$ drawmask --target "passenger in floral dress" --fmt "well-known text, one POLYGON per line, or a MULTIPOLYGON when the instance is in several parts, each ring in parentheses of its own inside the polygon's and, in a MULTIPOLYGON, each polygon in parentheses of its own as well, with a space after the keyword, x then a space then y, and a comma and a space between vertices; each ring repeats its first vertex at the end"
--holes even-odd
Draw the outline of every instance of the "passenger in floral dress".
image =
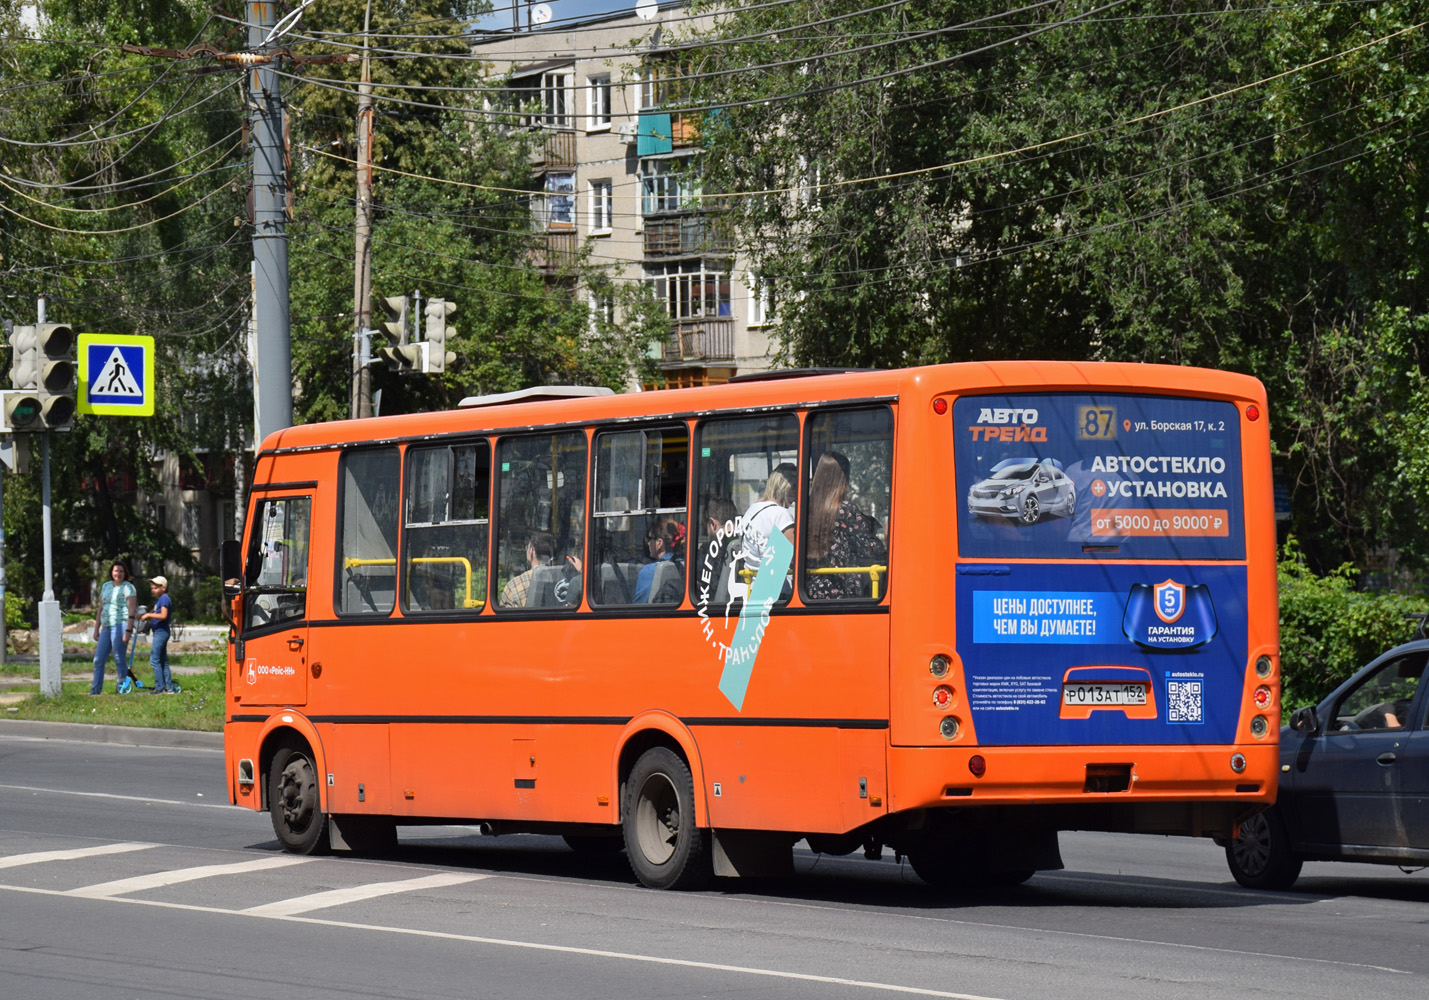
MULTIPOLYGON (((849 498, 849 464, 847 458, 838 452, 826 451, 819 457, 810 487, 807 568, 864 567, 887 564, 887 546, 879 537, 880 525, 849 498)), ((856 573, 809 573, 805 580, 805 592, 810 599, 834 599, 867 598, 872 596, 872 576, 865 571, 856 573)))

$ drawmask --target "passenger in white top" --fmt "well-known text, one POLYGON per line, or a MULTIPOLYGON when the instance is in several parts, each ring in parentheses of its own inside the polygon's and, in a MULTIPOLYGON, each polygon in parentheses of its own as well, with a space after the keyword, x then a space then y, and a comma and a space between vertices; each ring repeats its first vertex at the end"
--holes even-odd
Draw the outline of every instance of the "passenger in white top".
POLYGON ((743 568, 757 572, 772 534, 781 530, 792 544, 795 538, 794 529, 795 519, 792 507, 796 498, 797 468, 791 463, 783 463, 771 473, 760 499, 750 506, 742 518, 743 544, 743 568))

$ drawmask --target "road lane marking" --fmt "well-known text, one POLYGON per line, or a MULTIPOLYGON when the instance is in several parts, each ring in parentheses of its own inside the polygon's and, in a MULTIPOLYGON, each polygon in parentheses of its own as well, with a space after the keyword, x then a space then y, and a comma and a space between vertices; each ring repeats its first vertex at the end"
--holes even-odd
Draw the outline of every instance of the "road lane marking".
POLYGON ((96 884, 69 890, 64 894, 89 898, 105 898, 222 875, 243 874, 307 863, 310 858, 278 856, 235 863, 212 865, 172 870, 96 884))
POLYGON ((178 806, 232 810, 238 808, 227 802, 215 803, 174 800, 150 797, 122 795, 111 793, 77 791, 5 784, 0 784, 0 790, 11 790, 113 800, 178 806))
POLYGON ((251 907, 237 912, 250 916, 281 917, 291 916, 320 909, 397 893, 461 884, 493 877, 485 874, 468 875, 453 873, 444 873, 400 881, 382 882, 320 892, 251 907))
MULTIPOLYGON (((788 971, 664 957, 660 956, 505 939, 438 931, 296 916, 261 916, 257 918, 325 927, 571 955, 717 972, 725 972, 769 979, 805 982, 857 988, 873 991, 941 998, 945 1000, 1003 1000, 996 997, 788 971)), ((121 896, 97 898, 110 902, 227 916, 245 916, 244 911, 121 896)), ((73 896, 64 891, 0 884, 0 890, 34 895, 57 896, 73 896)))
POLYGON ((136 842, 124 842, 84 848, 55 850, 0 857, 0 869, 61 860, 72 860, 151 849, 159 845, 136 842))

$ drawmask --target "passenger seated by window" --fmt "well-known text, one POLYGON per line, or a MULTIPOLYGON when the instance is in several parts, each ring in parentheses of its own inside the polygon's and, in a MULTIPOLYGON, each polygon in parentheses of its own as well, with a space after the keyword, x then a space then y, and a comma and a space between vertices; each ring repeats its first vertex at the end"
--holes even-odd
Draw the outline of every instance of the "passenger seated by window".
POLYGON ((773 470, 759 499, 747 509, 743 518, 743 568, 757 573, 771 536, 780 530, 793 544, 795 517, 792 508, 796 500, 797 468, 791 463, 783 463, 773 470))
MULTIPOLYGON (((850 498, 849 465, 847 458, 836 451, 826 451, 819 457, 810 487, 808 518, 808 550, 806 564, 810 570, 825 568, 864 568, 874 565, 887 565, 887 547, 879 537, 880 526, 850 498)), ((807 596, 816 599, 868 598, 872 595, 872 575, 866 570, 856 573, 809 573, 805 581, 807 596)))
POLYGON ((637 603, 679 603, 683 591, 685 524, 673 519, 660 519, 655 522, 647 534, 646 543, 651 562, 643 565, 637 576, 633 600, 637 603), (661 563, 669 563, 676 567, 676 572, 661 569, 661 563), (661 582, 656 586, 657 578, 661 582))
POLYGON ((735 520, 738 516, 737 508, 727 497, 717 496, 708 499, 705 508, 705 540, 699 551, 697 574, 703 590, 707 584, 710 596, 704 602, 722 605, 729 600, 731 583, 738 585, 743 581, 729 579, 735 572, 735 556, 739 550, 735 520))
POLYGON ((504 608, 521 607, 525 606, 536 567, 552 565, 555 554, 555 537, 549 533, 538 531, 531 534, 526 545, 526 557, 530 568, 509 580, 503 588, 499 598, 499 605, 504 608))

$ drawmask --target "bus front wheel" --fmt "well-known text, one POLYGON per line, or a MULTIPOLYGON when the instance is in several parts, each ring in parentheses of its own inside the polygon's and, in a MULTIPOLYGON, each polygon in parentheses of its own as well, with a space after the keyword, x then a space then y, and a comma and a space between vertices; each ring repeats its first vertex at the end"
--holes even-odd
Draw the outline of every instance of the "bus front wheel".
POLYGON ((304 749, 284 745, 276 751, 269 769, 269 806, 274 831, 283 848, 290 853, 306 855, 325 853, 328 846, 326 834, 327 818, 321 809, 317 772, 310 754, 304 749))
POLYGON ((627 852, 634 875, 646 886, 659 889, 691 890, 704 886, 713 875, 709 831, 698 827, 695 814, 693 780, 689 767, 676 753, 666 747, 654 747, 643 754, 636 762, 626 782, 622 827, 627 852))

